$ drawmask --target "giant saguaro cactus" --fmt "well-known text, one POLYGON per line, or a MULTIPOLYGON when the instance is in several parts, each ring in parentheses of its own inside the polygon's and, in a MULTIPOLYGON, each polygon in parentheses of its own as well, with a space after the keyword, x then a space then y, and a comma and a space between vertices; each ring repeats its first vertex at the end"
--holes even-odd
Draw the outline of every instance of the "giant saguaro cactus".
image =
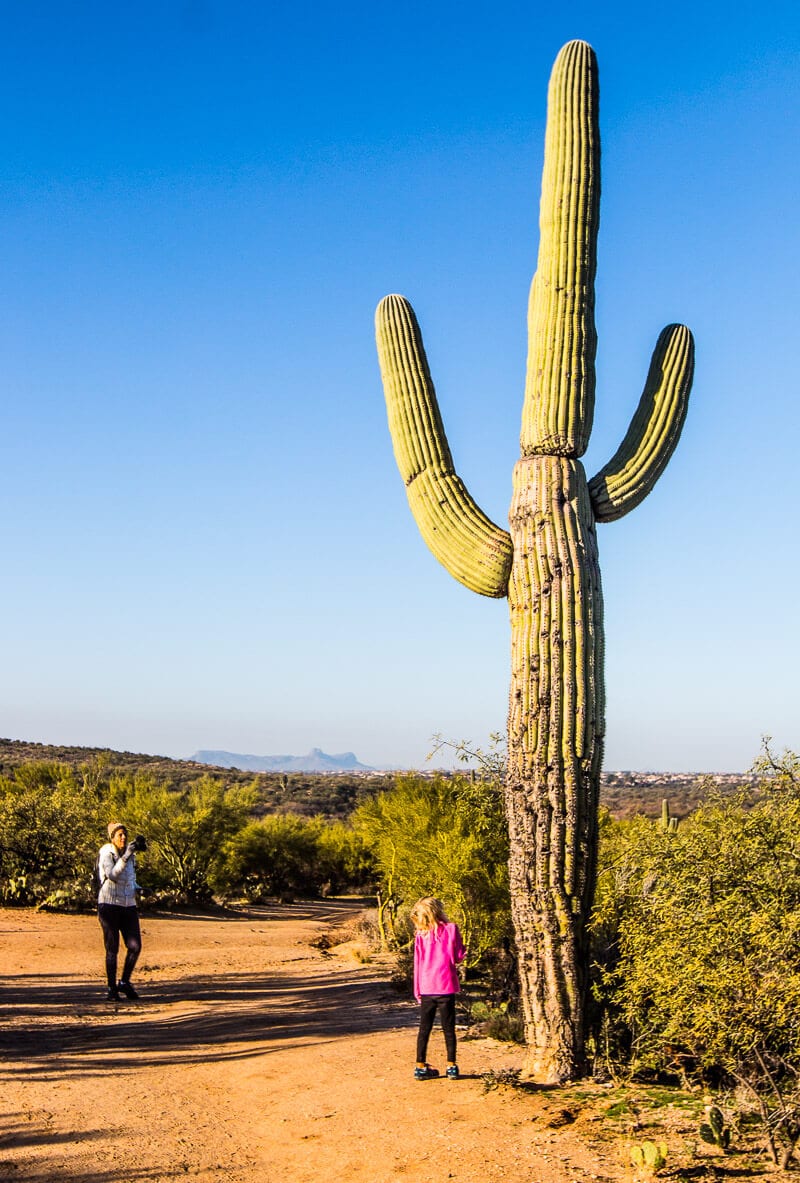
POLYGON ((514 471, 509 533, 494 524, 479 510, 455 472, 414 312, 403 296, 387 296, 377 309, 377 341, 395 454, 419 528, 433 553, 458 580, 483 595, 509 598, 512 641, 506 806, 510 838, 510 878, 528 1052, 527 1075, 543 1082, 560 1082, 581 1074, 587 977, 587 925, 595 881, 598 792, 604 733, 602 598, 594 522, 619 519, 648 494, 675 448, 684 421, 693 368, 693 341, 686 327, 671 324, 659 336, 640 403, 623 442, 610 462, 588 483, 581 462, 592 427, 595 379, 594 284, 600 189, 597 70, 592 47, 578 41, 565 45, 555 62, 550 83, 540 217, 539 258, 529 301, 529 350, 519 459, 514 471))

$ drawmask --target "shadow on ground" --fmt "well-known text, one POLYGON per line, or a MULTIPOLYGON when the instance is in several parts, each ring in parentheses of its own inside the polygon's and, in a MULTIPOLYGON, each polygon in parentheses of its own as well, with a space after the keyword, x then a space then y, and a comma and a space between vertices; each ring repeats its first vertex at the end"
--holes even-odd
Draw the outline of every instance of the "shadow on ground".
MULTIPOLYGON (((2 1144, 0 1144, 0 1179, 23 1179, 25 1183, 52 1183, 56 1180, 75 1180, 75 1183, 120 1183, 120 1168, 112 1164, 106 1169, 87 1171, 84 1166, 79 1169, 79 1173, 73 1173, 59 1160, 57 1167, 46 1161, 40 1166, 33 1167, 26 1165, 22 1176, 19 1172, 19 1164, 2 1158, 2 1144)), ((181 1164, 167 1171, 163 1167, 149 1168, 136 1168, 126 1164, 124 1171, 125 1183, 145 1183, 149 1180, 161 1183, 168 1178, 187 1178, 187 1168, 181 1164)))
POLYGON ((95 993, 96 1003, 84 983, 44 976, 4 977, 0 991, 0 1081, 26 1075, 72 1075, 107 1071, 107 1055, 115 1056, 115 1071, 132 1071, 138 1066, 243 1058, 268 1052, 287 1042, 318 1042, 391 1027, 407 1027, 416 1021, 414 1010, 383 980, 352 981, 352 971, 328 971, 323 980, 283 974, 272 982, 255 975, 226 975, 152 984, 139 1003, 107 1004, 95 993), (2 1020, 14 1016, 10 1027, 2 1020))
POLYGON ((215 920, 220 919, 228 922, 262 920, 292 922, 308 920, 329 923, 352 918, 355 910, 374 907, 374 898, 364 896, 322 900, 276 901, 264 904, 232 905, 224 906, 163 908, 157 905, 149 908, 146 903, 140 909, 140 916, 145 919, 172 920, 186 922, 215 920))
MULTIPOLYGON (((112 1134, 106 1129, 71 1130, 67 1133, 61 1133, 53 1129, 37 1115, 22 1113, 0 1113, 0 1179, 24 1178, 25 1183, 51 1183, 55 1179, 80 1179, 81 1183, 117 1183, 120 1178, 119 1164, 109 1162, 108 1167, 87 1172, 84 1165, 79 1166, 80 1175, 72 1174, 59 1157, 57 1169, 52 1156, 36 1163, 19 1157, 40 1147, 52 1148, 55 1153, 59 1146, 101 1142, 107 1149, 112 1134)), ((133 1182, 166 1177, 163 1168, 138 1168, 125 1164, 125 1179, 133 1182)), ((186 1177, 183 1165, 177 1165, 169 1175, 186 1177)))

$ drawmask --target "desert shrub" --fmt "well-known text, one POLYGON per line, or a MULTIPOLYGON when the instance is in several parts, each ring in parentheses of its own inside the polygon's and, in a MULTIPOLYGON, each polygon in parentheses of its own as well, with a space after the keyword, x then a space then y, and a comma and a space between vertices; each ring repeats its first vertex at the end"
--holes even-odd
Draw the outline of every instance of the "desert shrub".
POLYGON ((320 890, 335 894, 348 890, 362 890, 370 886, 375 874, 375 864, 373 856, 362 835, 350 825, 340 822, 318 824, 316 835, 316 863, 320 890))
POLYGON ((272 896, 310 896, 325 895, 365 886, 373 872, 372 858, 361 836, 355 833, 350 826, 340 822, 329 823, 320 817, 308 818, 292 813, 267 815, 259 821, 251 821, 228 841, 225 853, 226 862, 222 880, 227 894, 243 893, 253 902, 272 896))
POLYGON ((800 1026, 800 768, 798 758, 790 754, 762 770, 762 780, 731 798, 712 795, 672 834, 641 818, 628 823, 604 823, 594 927, 598 954, 596 995, 610 1017, 610 1051, 628 1062, 629 1070, 677 1071, 714 1082, 734 1081, 747 1090, 762 1113, 770 1151, 775 1161, 790 1154, 800 1131, 800 1026))
POLYGON ((472 1004, 469 1009, 469 1014, 476 1032, 498 1040, 509 1042, 524 1042, 524 1025, 521 1017, 515 1009, 505 1002, 495 1006, 483 1001, 479 1001, 472 1004))
POLYGON ((138 876, 143 883, 161 893, 169 893, 177 902, 206 903, 225 881, 228 842, 245 826, 254 799, 251 787, 229 788, 209 775, 202 776, 185 788, 176 791, 155 783, 149 775, 138 773, 131 777, 111 778, 108 807, 125 821, 130 834, 141 831, 148 840, 148 853, 136 859, 138 876))
POLYGON ((56 893, 63 906, 72 907, 88 902, 90 897, 90 874, 97 848, 96 835, 102 814, 101 800, 96 780, 89 769, 82 773, 66 765, 55 763, 30 763, 16 768, 12 775, 0 777, 0 900, 8 904, 38 904, 56 893))
POLYGON ((443 899, 452 918, 460 925, 468 951, 468 964, 476 965, 489 948, 499 943, 510 929, 507 869, 507 838, 499 784, 463 776, 423 778, 411 775, 398 778, 395 788, 364 803, 353 816, 353 826, 373 851, 383 900, 391 900, 407 909, 419 897, 432 894, 443 899))
POLYGON ((294 814, 276 814, 248 824, 231 838, 226 847, 225 885, 228 892, 240 890, 252 901, 261 901, 270 896, 315 895, 324 881, 318 857, 318 839, 323 824, 315 819, 307 819, 294 814))

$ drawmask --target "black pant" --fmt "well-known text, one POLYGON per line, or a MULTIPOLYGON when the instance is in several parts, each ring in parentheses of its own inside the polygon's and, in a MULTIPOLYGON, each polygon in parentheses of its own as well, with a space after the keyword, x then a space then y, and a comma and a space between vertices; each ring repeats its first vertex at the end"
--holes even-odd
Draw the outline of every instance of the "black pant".
POLYGON ((455 993, 439 995, 423 995, 421 999, 420 1023, 417 1041, 417 1062, 422 1063, 426 1061, 428 1043, 437 1009, 439 1010, 440 1021, 444 1035, 448 1062, 455 1063, 456 1059, 455 1010, 455 993))
POLYGON ((98 907, 98 915, 103 934, 106 956, 106 970, 109 989, 117 988, 117 963, 120 934, 124 941, 127 951, 122 976, 122 981, 129 982, 141 950, 141 937, 137 907, 100 903, 98 907))

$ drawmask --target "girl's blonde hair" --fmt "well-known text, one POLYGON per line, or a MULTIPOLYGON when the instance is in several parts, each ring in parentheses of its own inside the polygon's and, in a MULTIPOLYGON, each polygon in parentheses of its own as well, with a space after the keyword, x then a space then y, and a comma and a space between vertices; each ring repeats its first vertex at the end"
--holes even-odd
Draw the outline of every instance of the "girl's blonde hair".
POLYGON ((433 897, 423 897, 416 902, 411 909, 410 916, 416 928, 423 931, 430 931, 436 929, 439 925, 449 923, 442 901, 433 897))

